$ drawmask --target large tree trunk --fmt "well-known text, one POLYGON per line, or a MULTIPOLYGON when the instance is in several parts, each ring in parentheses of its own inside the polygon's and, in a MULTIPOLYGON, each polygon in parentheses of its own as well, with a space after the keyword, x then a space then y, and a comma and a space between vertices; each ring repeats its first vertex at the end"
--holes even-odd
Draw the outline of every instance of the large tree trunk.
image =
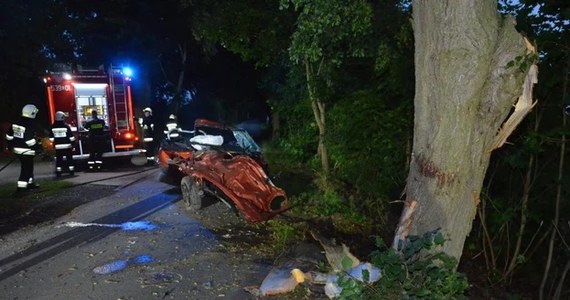
POLYGON ((407 202, 418 201, 411 219, 409 234, 419 235, 439 227, 447 238, 443 251, 457 259, 461 256, 466 236, 469 234, 479 201, 479 195, 488 165, 496 134, 523 89, 524 73, 517 67, 506 67, 516 56, 525 55, 526 48, 523 37, 515 30, 513 19, 503 18, 497 13, 497 0, 413 0, 413 19, 415 42, 415 66, 416 84, 413 150, 407 182, 407 202))

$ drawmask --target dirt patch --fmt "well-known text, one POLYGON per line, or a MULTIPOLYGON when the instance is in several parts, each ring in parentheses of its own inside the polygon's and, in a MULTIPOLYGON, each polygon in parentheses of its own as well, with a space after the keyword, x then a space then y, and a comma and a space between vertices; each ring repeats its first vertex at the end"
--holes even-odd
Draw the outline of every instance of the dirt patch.
MULTIPOLYGON (((266 275, 274 268, 283 268, 293 266, 306 272, 311 271, 317 271, 318 267, 326 264, 326 259, 318 242, 309 237, 304 240, 294 240, 286 245, 279 245, 275 243, 274 231, 269 222, 253 223, 248 222, 238 215, 223 203, 216 202, 196 212, 187 212, 191 218, 198 220, 218 237, 223 245, 223 251, 229 253, 239 261, 244 262, 250 261, 258 265, 263 265, 267 272, 263 274, 259 281, 250 286, 242 286, 245 290, 250 292, 251 299, 257 299, 258 289, 266 275)), ((301 284, 294 292, 269 297, 272 299, 328 299, 324 293, 324 285, 301 284)))
POLYGON ((238 215, 227 206, 220 202, 213 202, 208 206, 196 212, 186 211, 190 216, 200 221, 206 227, 216 235, 219 236, 226 249, 233 253, 237 253, 245 251, 258 253, 261 260, 269 260, 269 257, 273 255, 275 251, 271 244, 271 234, 272 234, 265 223, 252 223, 248 222, 238 215))

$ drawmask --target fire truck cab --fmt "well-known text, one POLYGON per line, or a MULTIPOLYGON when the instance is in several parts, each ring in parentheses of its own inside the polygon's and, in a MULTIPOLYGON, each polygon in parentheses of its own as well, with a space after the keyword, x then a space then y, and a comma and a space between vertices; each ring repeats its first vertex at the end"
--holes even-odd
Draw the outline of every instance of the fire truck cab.
POLYGON ((78 142, 74 151, 74 159, 85 159, 89 157, 88 132, 84 127, 91 118, 93 110, 97 110, 99 117, 104 120, 109 137, 106 144, 106 150, 102 158, 117 157, 130 157, 132 162, 136 164, 144 154, 145 150, 139 149, 140 141, 133 114, 133 109, 130 72, 122 68, 111 66, 106 70, 102 66, 96 69, 84 69, 80 67, 73 69, 59 66, 60 71, 52 72, 46 72, 44 79, 46 86, 50 119, 51 125, 54 121, 55 112, 62 111, 67 115, 66 122, 71 128, 78 142))

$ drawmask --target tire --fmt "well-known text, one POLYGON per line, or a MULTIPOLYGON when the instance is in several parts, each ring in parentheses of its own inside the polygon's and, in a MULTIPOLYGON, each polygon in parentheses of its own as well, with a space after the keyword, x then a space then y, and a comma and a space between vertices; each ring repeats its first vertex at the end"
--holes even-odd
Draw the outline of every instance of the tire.
POLYGON ((193 212, 195 212, 201 209, 203 204, 204 195, 204 191, 199 187, 197 182, 190 176, 186 176, 182 178, 180 186, 181 186, 182 196, 187 209, 193 212))

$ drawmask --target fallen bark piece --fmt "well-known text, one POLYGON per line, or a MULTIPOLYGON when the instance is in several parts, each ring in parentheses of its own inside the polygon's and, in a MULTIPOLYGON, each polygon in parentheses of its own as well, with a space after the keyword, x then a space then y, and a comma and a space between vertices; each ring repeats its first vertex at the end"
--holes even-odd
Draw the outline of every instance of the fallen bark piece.
POLYGON ((315 232, 311 231, 312 236, 319 242, 325 251, 325 255, 334 272, 346 271, 359 265, 360 260, 350 253, 348 247, 343 244, 339 246, 332 240, 327 239, 315 232), (348 266, 346 261, 350 260, 348 266))

